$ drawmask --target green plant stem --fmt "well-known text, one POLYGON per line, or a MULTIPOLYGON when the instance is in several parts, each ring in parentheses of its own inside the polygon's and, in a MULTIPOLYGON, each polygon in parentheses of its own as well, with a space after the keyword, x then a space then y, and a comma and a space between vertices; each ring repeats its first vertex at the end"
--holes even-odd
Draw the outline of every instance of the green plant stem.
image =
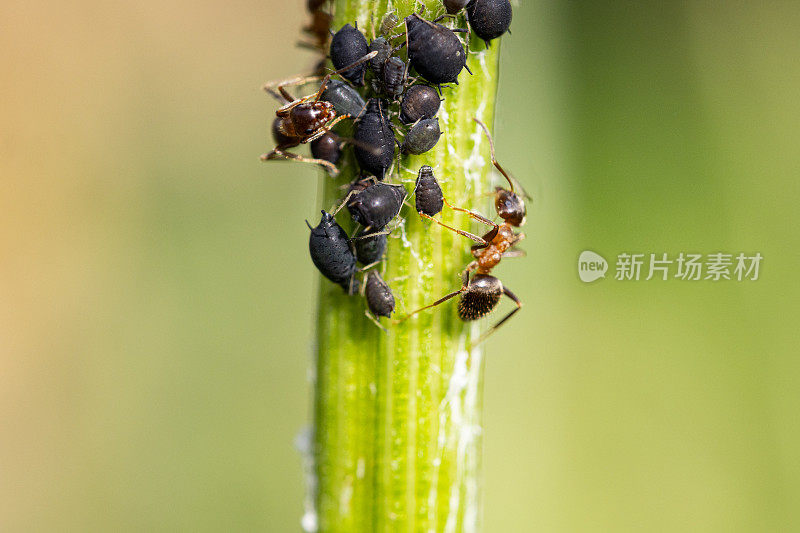
MULTIPOLYGON (((320 283, 314 417, 315 421, 313 454, 316 480, 314 495, 317 528, 324 532, 476 531, 480 516, 480 490, 482 354, 479 348, 467 349, 484 324, 460 322, 455 311, 457 297, 398 326, 383 318, 388 334, 381 331, 363 315, 367 304, 362 296, 346 296, 340 287, 322 279, 320 283)), ((443 90, 444 101, 438 116, 443 134, 435 149, 421 156, 403 157, 390 181, 405 181, 410 194, 418 168, 425 163, 433 167, 447 199, 454 205, 487 211, 485 191, 490 190, 488 144, 472 118, 477 117, 492 126, 498 73, 499 40, 487 51, 483 43, 473 38, 467 65, 475 75, 463 71, 458 86, 443 90)), ((459 273, 471 259, 468 240, 418 216, 413 208, 406 206, 401 214, 405 222, 390 235, 384 275, 397 300, 396 318, 460 288, 459 273)), ((368 36, 387 10, 387 1, 334 0, 334 29, 355 20, 368 36)), ((355 177, 358 166, 348 157, 337 180, 324 178, 323 208, 328 209, 341 199, 343 186, 355 177)), ((473 227, 469 218, 445 207, 441 221, 461 229, 484 232, 486 228, 473 227)), ((414 2, 404 1, 392 5, 400 20, 414 10, 414 2)), ((426 17, 443 12, 439 2, 426 2, 426 17)), ((467 27, 462 17, 457 18, 455 27, 467 27)), ((337 219, 345 226, 346 213, 345 209, 337 219)))

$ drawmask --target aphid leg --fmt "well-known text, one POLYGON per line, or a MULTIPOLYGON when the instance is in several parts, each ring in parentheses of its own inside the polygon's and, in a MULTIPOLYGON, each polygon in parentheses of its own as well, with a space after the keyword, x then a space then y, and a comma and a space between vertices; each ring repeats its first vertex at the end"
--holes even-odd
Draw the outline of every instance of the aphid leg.
POLYGON ((372 315, 368 310, 365 310, 365 316, 371 320, 375 325, 385 333, 388 333, 388 331, 385 327, 381 325, 377 318, 372 315))
POLYGON ((354 119, 355 120, 360 120, 365 111, 367 106, 367 102, 365 102, 365 103, 362 107, 357 115, 354 119))
POLYGON ((402 318, 402 319, 393 321, 393 324, 399 324, 405 321, 412 316, 420 312, 439 305, 456 296, 466 291, 469 281, 469 276, 467 272, 462 278, 462 287, 458 290, 453 292, 426 306, 416 310, 402 318))
POLYGON ((366 271, 376 266, 382 262, 382 259, 378 259, 380 260, 374 261, 374 262, 364 266, 358 268, 358 271, 362 271, 360 272, 366 271))
MULTIPOLYGON (((351 241, 360 240, 377 236, 382 235, 387 235, 391 233, 391 230, 382 230, 382 231, 370 233, 359 236, 351 237, 349 240, 351 241)), ((367 228, 365 232, 369 229, 367 228)))
POLYGON ((514 293, 504 287, 503 292, 508 297, 516 304, 516 308, 511 311, 497 323, 490 328, 475 341, 471 344, 471 348, 476 346, 484 341, 502 325, 521 309, 522 303, 514 293))
POLYGON ((355 190, 351 190, 346 196, 344 199, 337 207, 333 208, 330 212, 332 216, 335 216, 347 203, 352 196, 360 191, 355 190))
POLYGON ((268 153, 261 155, 260 158, 263 161, 285 159, 305 163, 319 164, 326 168, 332 177, 338 176, 339 172, 338 168, 330 162, 321 159, 309 158, 287 151, 278 147, 277 147, 268 153))
POLYGON ((448 229, 468 238, 481 245, 488 245, 488 242, 478 236, 465 231, 454 228, 424 213, 419 213, 421 217, 423 217, 431 220, 448 229))
POLYGON ((486 125, 478 119, 473 117, 473 120, 481 127, 489 142, 492 163, 497 169, 507 180, 510 186, 511 192, 515 192, 514 187, 514 183, 517 183, 522 191, 523 196, 527 199, 533 199, 524 189, 518 181, 510 176, 496 160, 493 140, 486 125))

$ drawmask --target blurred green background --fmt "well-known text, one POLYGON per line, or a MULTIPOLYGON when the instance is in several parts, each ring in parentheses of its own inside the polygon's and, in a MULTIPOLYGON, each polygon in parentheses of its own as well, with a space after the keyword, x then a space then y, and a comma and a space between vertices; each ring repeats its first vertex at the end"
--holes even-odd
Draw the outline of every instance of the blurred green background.
MULTIPOLYGON (((275 104, 258 89, 263 81, 305 71, 314 63, 311 53, 293 47, 305 18, 302 2, 136 2, 5 0, 0 7, 0 186, 0 528, 4 531, 297 531, 302 510, 301 466, 292 439, 310 420, 309 368, 317 277, 307 256, 307 217, 314 218, 317 173, 299 164, 258 162, 258 155, 272 146, 267 127, 275 104)), ((525 2, 516 7, 512 35, 504 39, 496 138, 499 158, 535 195, 526 228, 528 259, 508 261, 498 272, 527 305, 488 345, 485 405, 485 531, 800 531, 800 373, 798 319, 800 120, 800 13, 795 2, 602 2, 525 2), (576 256, 587 248, 613 259, 619 252, 759 252, 765 257, 757 282, 579 282, 576 256)))

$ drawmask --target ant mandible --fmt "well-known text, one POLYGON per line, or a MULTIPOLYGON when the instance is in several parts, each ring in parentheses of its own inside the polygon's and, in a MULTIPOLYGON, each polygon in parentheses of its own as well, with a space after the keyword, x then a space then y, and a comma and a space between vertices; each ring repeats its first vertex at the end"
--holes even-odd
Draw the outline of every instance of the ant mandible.
POLYGON ((361 64, 373 58, 378 52, 371 52, 354 62, 324 76, 318 91, 310 95, 295 100, 284 87, 315 81, 315 76, 267 83, 263 89, 285 104, 276 111, 276 116, 273 126, 273 132, 277 145, 272 151, 261 156, 261 160, 290 159, 301 162, 318 164, 327 168, 334 177, 339 172, 335 165, 322 159, 309 158, 287 151, 291 148, 313 141, 327 133, 336 123, 352 116, 348 114, 338 115, 332 103, 320 99, 331 77, 361 64), (277 92, 272 88, 277 86, 277 92))
POLYGON ((514 182, 510 176, 496 160, 493 140, 487 128, 478 118, 472 119, 482 128, 489 141, 492 163, 508 182, 510 188, 495 187, 495 206, 498 216, 504 220, 499 225, 480 215, 465 209, 453 208, 468 214, 470 217, 493 227, 481 238, 445 225, 435 219, 433 220, 448 228, 477 242, 471 249, 474 260, 470 262, 462 273, 462 285, 460 289, 444 296, 433 303, 412 312, 397 322, 397 324, 422 311, 439 305, 456 296, 460 295, 457 311, 460 319, 464 321, 471 321, 488 315, 498 304, 504 294, 517 306, 474 342, 473 346, 482 342, 522 308, 522 301, 497 278, 491 275, 491 271, 505 257, 520 257, 525 255, 524 251, 512 248, 525 237, 524 233, 515 233, 513 228, 522 226, 525 222, 526 214, 526 207, 522 198, 515 193, 514 182))

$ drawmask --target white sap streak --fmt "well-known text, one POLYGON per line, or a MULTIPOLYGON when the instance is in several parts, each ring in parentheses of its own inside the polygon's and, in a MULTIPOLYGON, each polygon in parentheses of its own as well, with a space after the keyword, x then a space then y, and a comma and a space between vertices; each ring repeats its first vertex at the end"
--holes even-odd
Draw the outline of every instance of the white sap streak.
POLYGON ((363 479, 365 475, 366 469, 365 458, 360 456, 357 462, 357 466, 356 475, 358 479, 363 479))
MULTIPOLYGON (((482 432, 479 416, 479 405, 482 358, 482 350, 478 347, 468 351, 466 347, 467 337, 463 334, 459 340, 459 347, 456 355, 453 374, 449 382, 448 389, 440 406, 439 433, 437 443, 437 455, 434 461, 435 471, 434 481, 438 479, 438 469, 445 450, 456 448, 456 473, 450 491, 447 519, 443 531, 450 533, 456 531, 459 513, 463 506, 464 525, 463 530, 468 533, 477 531, 479 512, 479 484, 478 477, 479 455, 478 438, 482 432)), ((434 485, 429 496, 429 507, 434 511, 437 493, 434 485)), ((478 338, 478 324, 472 324, 472 338, 478 338)))
MULTIPOLYGON (((412 243, 408 240, 407 235, 405 229, 405 221, 404 219, 398 227, 400 228, 400 235, 403 247, 408 249, 411 254, 417 261, 419 267, 424 273, 426 270, 426 266, 425 263, 413 248, 412 243)), ((432 269, 434 264, 430 264, 427 268, 432 269)))
MULTIPOLYGON (((481 190, 480 184, 482 180, 482 170, 486 163, 485 159, 481 152, 481 145, 484 139, 483 131, 478 124, 473 121, 474 129, 470 136, 472 143, 472 149, 468 158, 463 163, 465 178, 467 186, 466 189, 473 192, 481 190)), ((475 117, 482 121, 485 113, 486 102, 482 101, 475 113, 475 117)))
POLYGON ((308 426, 299 432, 294 441, 294 445, 301 456, 302 469, 305 482, 304 513, 301 519, 301 526, 303 530, 308 533, 316 533, 318 530, 318 518, 315 506, 315 501, 318 485, 318 481, 315 472, 315 468, 313 451, 314 429, 312 426, 308 426))
MULTIPOLYGON (((459 458, 464 460, 463 471, 468 474, 464 480, 465 494, 464 533, 474 533, 478 528, 480 505, 479 490, 480 482, 479 477, 480 453, 479 441, 482 431, 480 416, 480 393, 483 351, 480 347, 474 347, 470 352, 471 364, 468 370, 468 381, 464 397, 464 411, 466 415, 459 437, 459 458)), ((478 338, 480 326, 477 322, 472 324, 471 338, 478 338)))
POLYGON ((339 511, 342 516, 346 516, 350 514, 350 504, 354 488, 353 487, 352 478, 348 478, 348 483, 343 486, 341 492, 339 500, 339 511))

